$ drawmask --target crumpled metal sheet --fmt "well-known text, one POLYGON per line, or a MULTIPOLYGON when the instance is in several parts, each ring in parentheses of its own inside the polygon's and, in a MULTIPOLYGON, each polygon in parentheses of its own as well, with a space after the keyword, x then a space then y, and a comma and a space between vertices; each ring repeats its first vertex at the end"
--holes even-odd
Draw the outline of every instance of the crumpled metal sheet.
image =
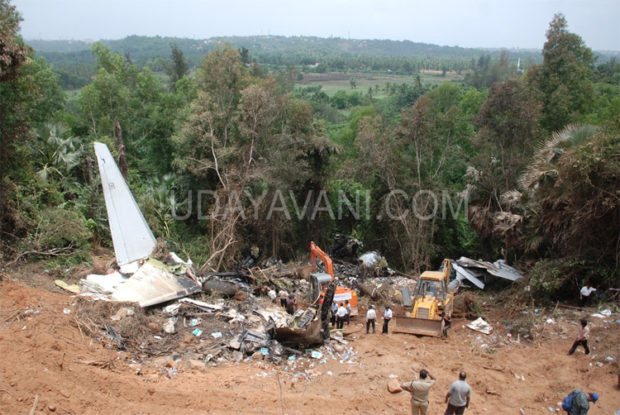
POLYGON ((114 301, 138 302, 141 307, 147 307, 190 295, 201 291, 201 287, 188 277, 180 276, 175 276, 167 269, 166 265, 152 258, 140 267, 136 273, 123 284, 111 295, 110 299, 114 301))

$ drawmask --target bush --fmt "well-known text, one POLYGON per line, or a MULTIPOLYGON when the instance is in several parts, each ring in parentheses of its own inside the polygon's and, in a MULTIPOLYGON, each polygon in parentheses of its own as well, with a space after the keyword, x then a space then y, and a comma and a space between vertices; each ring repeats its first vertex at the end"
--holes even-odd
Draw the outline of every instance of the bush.
POLYGON ((547 259, 538 261, 529 273, 529 283, 531 287, 533 298, 537 304, 545 304, 553 301, 578 298, 580 287, 587 283, 597 287, 606 288, 613 279, 614 272, 592 262, 586 260, 569 258, 551 260, 547 259))
POLYGON ((36 217, 36 224, 25 238, 19 242, 19 252, 36 256, 39 252, 45 258, 51 258, 60 265, 76 264, 88 260, 88 252, 92 235, 88 222, 78 211, 54 207, 42 209, 36 217), (56 250, 53 255, 49 256, 50 250, 56 250), (67 250, 58 250, 64 248, 67 250))

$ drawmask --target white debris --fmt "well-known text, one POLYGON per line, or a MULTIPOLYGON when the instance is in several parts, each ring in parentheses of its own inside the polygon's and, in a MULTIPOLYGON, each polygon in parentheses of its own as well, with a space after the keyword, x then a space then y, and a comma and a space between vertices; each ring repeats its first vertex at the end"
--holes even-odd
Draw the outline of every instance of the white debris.
POLYGON ((175 304, 171 304, 163 308, 163 312, 168 315, 176 315, 178 312, 181 304, 179 303, 173 303, 175 304))
POLYGON ((176 331, 175 325, 176 321, 176 318, 172 317, 170 318, 169 318, 163 326, 164 331, 169 334, 174 334, 176 331))
POLYGON ((480 316, 479 318, 468 324, 467 323, 467 327, 471 329, 488 335, 492 332, 492 326, 483 319, 480 316))

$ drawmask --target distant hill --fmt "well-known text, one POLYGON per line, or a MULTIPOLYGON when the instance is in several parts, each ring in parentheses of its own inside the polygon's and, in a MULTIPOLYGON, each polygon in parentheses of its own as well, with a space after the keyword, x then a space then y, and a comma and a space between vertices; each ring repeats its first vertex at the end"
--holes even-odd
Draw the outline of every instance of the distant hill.
MULTIPOLYGON (((220 44, 229 44, 237 48, 247 48, 252 60, 271 69, 289 66, 297 66, 306 71, 385 71, 412 74, 422 69, 440 69, 460 71, 471 68, 482 55, 490 55, 493 60, 500 55, 502 49, 477 49, 436 45, 409 41, 349 39, 337 38, 265 36, 225 37, 198 39, 163 37, 130 36, 119 40, 102 40, 110 49, 126 57, 139 66, 148 66, 155 71, 162 71, 161 59, 169 59, 173 43, 182 50, 191 68, 197 67, 204 56, 220 44)), ((92 75, 95 60, 90 52, 92 41, 28 40, 27 42, 40 56, 44 57, 60 75, 64 87, 76 88, 86 84, 92 75)), ((542 60, 539 50, 510 49, 506 51, 514 65, 519 57, 523 66, 527 67, 542 60)))
MULTIPOLYGON (((147 61, 157 56, 167 58, 170 54, 170 45, 175 44, 181 49, 189 60, 196 64, 207 53, 215 48, 218 43, 229 44, 238 48, 245 47, 259 63, 269 63, 277 58, 292 64, 300 64, 300 58, 320 60, 322 58, 338 55, 343 58, 360 56, 367 57, 432 58, 467 59, 477 58, 483 54, 498 54, 499 50, 489 50, 465 48, 454 46, 443 46, 409 41, 348 39, 336 38, 268 36, 218 37, 206 39, 197 39, 162 37, 131 36, 118 40, 104 40, 100 41, 122 55, 128 55, 135 61, 147 61), (269 62, 261 62, 262 58, 269 62)), ((90 50, 91 41, 28 40, 27 42, 42 56, 65 54, 76 54, 90 50)), ((519 57, 537 59, 540 51, 518 50, 519 57)))

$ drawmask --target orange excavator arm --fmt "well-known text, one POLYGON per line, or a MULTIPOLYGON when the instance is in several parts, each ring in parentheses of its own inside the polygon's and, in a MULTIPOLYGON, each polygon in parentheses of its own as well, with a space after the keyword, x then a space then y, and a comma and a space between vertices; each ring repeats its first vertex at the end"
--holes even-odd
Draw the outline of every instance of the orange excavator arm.
POLYGON ((333 267, 331 258, 320 248, 312 241, 310 243, 311 260, 313 271, 317 271, 317 266, 316 261, 317 257, 322 261, 325 266, 327 272, 331 277, 333 281, 334 279, 333 267))

